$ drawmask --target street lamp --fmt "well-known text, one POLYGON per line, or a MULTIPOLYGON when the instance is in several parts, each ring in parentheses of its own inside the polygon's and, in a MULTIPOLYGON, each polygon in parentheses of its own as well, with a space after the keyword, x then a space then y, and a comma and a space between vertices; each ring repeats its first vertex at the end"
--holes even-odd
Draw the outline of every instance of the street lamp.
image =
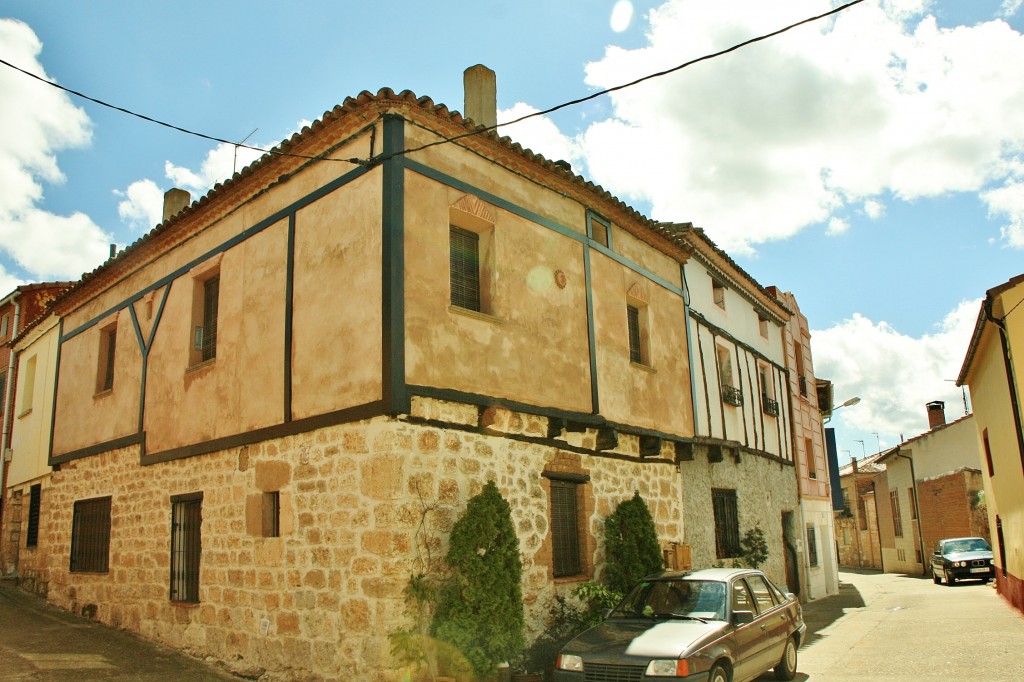
POLYGON ((860 398, 855 396, 847 400, 843 403, 839 405, 833 407, 826 418, 824 419, 824 423, 828 423, 831 419, 835 411, 841 408, 846 407, 852 406, 858 404, 861 400, 860 398))

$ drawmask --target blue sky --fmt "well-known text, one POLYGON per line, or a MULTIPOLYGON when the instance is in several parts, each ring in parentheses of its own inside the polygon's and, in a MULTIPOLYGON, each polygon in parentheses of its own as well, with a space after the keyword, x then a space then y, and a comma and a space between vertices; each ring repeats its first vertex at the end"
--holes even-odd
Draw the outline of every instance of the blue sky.
MULTIPOLYGON (((949 420, 964 414, 961 393, 954 385, 983 292, 1024 271, 1024 20, 1021 0, 866 0, 839 15, 666 77, 502 131, 536 152, 571 161, 574 169, 652 218, 699 224, 761 283, 793 291, 810 322, 816 375, 835 381, 837 401, 858 394, 861 404, 838 411, 834 420, 840 451, 869 454, 926 430, 925 402, 946 399, 949 420)), ((208 135, 268 148, 360 90, 407 89, 461 111, 463 69, 481 62, 498 72, 499 121, 540 110, 698 57, 831 9, 828 0, 672 0, 661 2, 586 0, 522 0, 518 3, 211 2, 8 0, 0 4, 0 58, 97 98, 208 135)), ((177 133, 60 93, 0 64, 0 289, 44 279, 75 279, 104 260, 110 243, 131 244, 155 224, 163 191, 177 185, 199 196, 231 172, 234 149, 177 133)), ((239 167, 254 158, 242 150, 239 167)))

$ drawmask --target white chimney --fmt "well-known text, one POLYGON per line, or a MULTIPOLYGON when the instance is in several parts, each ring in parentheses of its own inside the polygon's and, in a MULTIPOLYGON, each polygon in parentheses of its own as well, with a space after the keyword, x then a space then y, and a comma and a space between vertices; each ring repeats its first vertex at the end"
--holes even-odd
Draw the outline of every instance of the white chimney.
POLYGON ((173 187, 164 194, 163 211, 163 215, 162 222, 166 223, 171 218, 176 215, 190 203, 190 195, 187 191, 173 187))
POLYGON ((464 108, 465 116, 480 125, 487 127, 493 127, 497 125, 496 112, 496 75, 494 71, 482 65, 478 64, 465 70, 464 75, 464 108))

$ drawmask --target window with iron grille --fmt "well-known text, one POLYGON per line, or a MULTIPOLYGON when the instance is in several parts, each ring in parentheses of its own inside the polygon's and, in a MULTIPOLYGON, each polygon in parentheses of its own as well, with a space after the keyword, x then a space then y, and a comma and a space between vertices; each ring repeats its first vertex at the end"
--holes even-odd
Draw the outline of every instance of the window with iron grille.
POLYGON ((450 271, 451 305, 481 313, 480 276, 480 251, 479 236, 475 233, 451 225, 450 230, 450 271))
POLYGON ((210 360, 216 357, 216 346, 218 330, 217 325, 219 302, 219 275, 203 282, 203 320, 202 343, 202 361, 210 360))
POLYGON ((627 305, 627 315, 629 339, 629 345, 630 361, 635 363, 642 364, 644 360, 641 343, 640 312, 638 308, 631 305, 627 305))
POLYGON ((104 573, 108 572, 109 545, 111 524, 111 497, 107 497, 76 501, 74 505, 70 563, 70 572, 95 572, 104 573))
POLYGON ((894 490, 890 492, 890 498, 894 532, 895 537, 903 537, 902 521, 900 511, 900 506, 898 494, 898 490, 894 490))
POLYGON ((716 555, 718 559, 737 557, 740 553, 740 544, 737 501, 736 491, 732 489, 712 489, 713 510, 715 526, 716 555))
POLYGON ((36 547, 38 544, 38 536, 40 517, 41 493, 41 484, 35 484, 30 487, 29 509, 26 540, 26 547, 36 547))
POLYGON ((550 506, 552 542, 553 574, 555 578, 579 575, 582 571, 578 517, 578 490, 580 483, 574 481, 550 479, 550 506))
POLYGON ((197 603, 199 599, 199 576, 201 551, 202 493, 195 493, 186 495, 172 496, 170 583, 170 600, 175 601, 197 603))
POLYGON ((816 537, 816 532, 814 526, 807 526, 807 547, 809 562, 810 567, 815 567, 819 564, 816 537))

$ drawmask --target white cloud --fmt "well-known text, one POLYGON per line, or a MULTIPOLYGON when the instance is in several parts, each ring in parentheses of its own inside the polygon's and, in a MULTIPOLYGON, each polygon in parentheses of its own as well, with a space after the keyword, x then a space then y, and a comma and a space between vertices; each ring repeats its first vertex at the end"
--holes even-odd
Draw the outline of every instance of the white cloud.
POLYGON ((829 221, 828 227, 825 233, 830 236, 838 236, 846 233, 850 229, 850 225, 848 221, 837 217, 833 217, 829 221))
POLYGON ((863 205, 863 213, 873 220, 876 220, 882 217, 885 213, 885 205, 879 201, 873 200, 866 200, 863 205))
MULTIPOLYGON (((75 278, 94 268, 107 257, 110 237, 82 213, 60 216, 38 209, 44 194, 44 183, 55 184, 65 181, 55 154, 61 150, 88 146, 91 140, 91 124, 84 111, 73 105, 65 93, 6 67, 0 73, 0 247, 34 278, 75 278)), ((48 79, 38 58, 43 46, 30 27, 19 21, 0 18, 0 42, 4 47, 4 58, 30 72, 48 79)), ((0 277, 0 284, 10 276, 4 271, 0 277)))
POLYGON ((618 0, 613 7, 610 19, 610 27, 614 32, 619 33, 626 31, 631 25, 634 13, 634 8, 631 0, 618 0))
POLYGON ((859 314, 829 329, 811 332, 815 376, 829 378, 843 396, 859 396, 862 400, 858 405, 844 408, 841 413, 844 423, 866 432, 878 432, 889 436, 888 442, 897 442, 900 434, 910 437, 928 430, 925 403, 943 399, 948 405, 961 402, 961 391, 950 380, 958 376, 977 317, 980 304, 980 299, 963 302, 947 315, 933 333, 914 338, 900 333, 886 322, 875 322, 859 314))
MULTIPOLYGON (((977 192, 1006 180, 1016 155, 1024 153, 1024 79, 1019 78, 1019 64, 1024 63, 1024 38, 1002 21, 942 29, 927 12, 933 3, 923 0, 890 1, 858 5, 833 17, 611 95, 615 117, 591 125, 580 138, 589 171, 594 180, 629 201, 650 201, 654 219, 696 222, 730 253, 751 252, 758 243, 788 238, 810 225, 824 223, 844 209, 863 205, 868 212, 882 207, 877 198, 890 193, 902 201, 964 191, 977 192)), ((605 89, 679 64, 822 12, 828 5, 820 0, 795 0, 782 5, 755 0, 713 3, 696 0, 671 0, 649 13, 648 46, 636 50, 608 47, 602 59, 587 66, 587 83, 605 89)))
POLYGON ((147 231, 162 222, 163 196, 164 192, 151 180, 145 179, 134 182, 123 192, 115 190, 115 195, 125 197, 118 205, 118 212, 122 222, 137 230, 147 231))
MULTIPOLYGON (((516 142, 550 160, 565 160, 574 165, 582 160, 581 150, 577 142, 561 133, 553 121, 545 116, 539 116, 511 125, 502 125, 498 130, 499 134, 508 136, 516 142)), ((497 111, 497 121, 509 121, 538 112, 536 108, 520 102, 509 109, 497 111)))
POLYGON ((207 153, 198 172, 169 162, 165 161, 165 174, 174 187, 189 191, 194 198, 204 195, 218 183, 229 179, 236 171, 240 171, 261 156, 263 152, 222 143, 207 153))
POLYGON ((1024 3, 1024 0, 1004 0, 1001 6, 1000 16, 1008 18, 1016 14, 1024 3))

